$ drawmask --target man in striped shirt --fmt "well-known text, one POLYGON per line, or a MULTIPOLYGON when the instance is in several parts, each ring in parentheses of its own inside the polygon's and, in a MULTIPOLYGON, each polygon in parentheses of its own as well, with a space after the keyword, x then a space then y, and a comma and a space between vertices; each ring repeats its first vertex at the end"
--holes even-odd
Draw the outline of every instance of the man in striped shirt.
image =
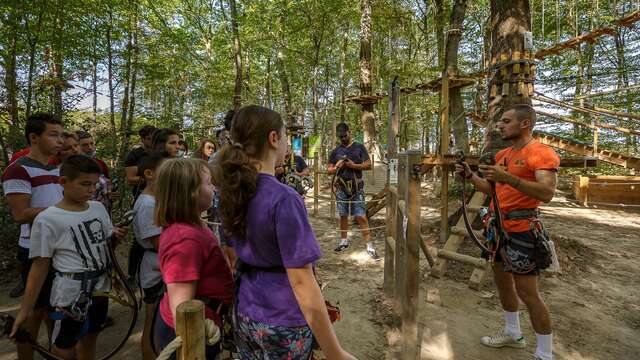
MULTIPOLYGON (((25 128, 25 135, 31 149, 28 155, 20 158, 7 167, 2 176, 2 182, 4 193, 14 221, 21 225, 21 229, 17 257, 21 265, 21 278, 25 285, 31 266, 29 255, 31 224, 36 216, 48 207, 58 203, 62 198, 62 188, 59 184, 59 168, 55 165, 48 165, 49 157, 57 154, 63 145, 63 129, 60 121, 56 116, 46 113, 35 113, 28 118, 25 128)), ((41 321, 46 317, 52 280, 50 275, 42 288, 36 303, 36 307, 32 315, 25 323, 26 330, 31 334, 32 338, 37 339, 41 321)), ((30 346, 23 344, 18 344, 18 359, 33 359, 33 351, 30 346)))

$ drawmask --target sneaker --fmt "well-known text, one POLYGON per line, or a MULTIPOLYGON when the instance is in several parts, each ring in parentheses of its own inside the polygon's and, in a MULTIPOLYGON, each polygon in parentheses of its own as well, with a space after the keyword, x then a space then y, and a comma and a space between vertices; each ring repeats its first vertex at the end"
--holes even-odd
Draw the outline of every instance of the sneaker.
POLYGON ((377 261, 381 260, 381 259, 378 255, 375 249, 371 248, 369 248, 368 250, 367 248, 367 253, 371 258, 372 260, 377 261))
POLYGON ((486 346, 496 348, 508 347, 517 348, 526 348, 526 342, 523 336, 517 339, 513 339, 511 335, 507 333, 504 330, 499 332, 492 336, 485 336, 480 339, 481 343, 486 346))
POLYGON ((343 251, 349 248, 349 243, 347 242, 345 243, 340 243, 334 250, 334 252, 338 253, 343 251))
POLYGON ((11 298, 15 298, 19 297, 23 295, 25 290, 24 285, 21 278, 10 292, 9 295, 11 298))

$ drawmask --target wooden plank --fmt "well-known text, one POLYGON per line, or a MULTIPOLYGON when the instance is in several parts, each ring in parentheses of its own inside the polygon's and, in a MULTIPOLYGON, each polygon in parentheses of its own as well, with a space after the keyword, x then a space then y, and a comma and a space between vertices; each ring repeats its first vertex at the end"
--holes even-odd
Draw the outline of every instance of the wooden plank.
POLYGON ((452 251, 442 249, 442 250, 438 251, 438 256, 446 259, 455 261, 459 262, 479 268, 485 268, 487 261, 484 259, 462 254, 452 251))
POLYGON ((408 181, 408 185, 406 189, 406 210, 407 216, 406 245, 405 268, 403 272, 405 286, 403 294, 402 329, 404 344, 403 359, 412 360, 417 360, 419 345, 418 341, 419 285, 421 278, 419 265, 421 236, 420 232, 421 190, 421 181, 419 176, 413 176, 413 167, 421 163, 421 154, 418 152, 410 152, 406 154, 408 166, 404 169, 406 174, 405 176, 408 181))
MULTIPOLYGON (((452 233, 443 246, 442 249, 451 251, 456 252, 466 237, 452 233)), ((434 265, 431 270, 431 275, 437 278, 442 277, 446 271, 447 263, 447 259, 442 258, 438 257, 436 260, 434 265)), ((469 205, 474 206, 479 206, 483 204, 485 200, 486 195, 480 192, 475 192, 469 201, 469 205)), ((464 219, 461 217, 453 228, 464 228, 464 219)), ((475 215, 473 219, 469 219, 472 221, 475 219, 475 215)))
POLYGON ((189 300, 178 305, 176 311, 176 334, 182 338, 182 345, 177 351, 177 358, 181 360, 186 360, 205 359, 205 343, 206 345, 204 320, 205 318, 204 305, 202 301, 196 300, 189 300))

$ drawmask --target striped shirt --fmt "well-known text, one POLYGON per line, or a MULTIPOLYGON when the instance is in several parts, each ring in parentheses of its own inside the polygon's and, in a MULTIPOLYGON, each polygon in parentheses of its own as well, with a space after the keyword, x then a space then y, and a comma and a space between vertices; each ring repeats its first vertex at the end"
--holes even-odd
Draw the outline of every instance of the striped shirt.
MULTIPOLYGON (((62 200, 63 195, 63 191, 62 187, 59 183, 59 167, 54 165, 42 164, 26 156, 18 159, 6 168, 2 176, 2 184, 5 196, 11 194, 26 194, 31 196, 30 203, 30 208, 46 208, 55 204, 62 200)), ((31 224, 22 224, 19 241, 19 246, 29 249, 30 243, 31 224)))

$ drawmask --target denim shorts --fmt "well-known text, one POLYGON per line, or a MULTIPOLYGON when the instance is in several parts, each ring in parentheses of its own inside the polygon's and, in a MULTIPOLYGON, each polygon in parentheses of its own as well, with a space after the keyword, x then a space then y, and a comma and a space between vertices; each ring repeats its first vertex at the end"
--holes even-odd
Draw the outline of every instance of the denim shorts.
POLYGON ((350 216, 366 216, 365 198, 364 189, 359 189, 356 193, 351 196, 343 189, 339 188, 336 192, 336 201, 338 212, 341 217, 350 216))

